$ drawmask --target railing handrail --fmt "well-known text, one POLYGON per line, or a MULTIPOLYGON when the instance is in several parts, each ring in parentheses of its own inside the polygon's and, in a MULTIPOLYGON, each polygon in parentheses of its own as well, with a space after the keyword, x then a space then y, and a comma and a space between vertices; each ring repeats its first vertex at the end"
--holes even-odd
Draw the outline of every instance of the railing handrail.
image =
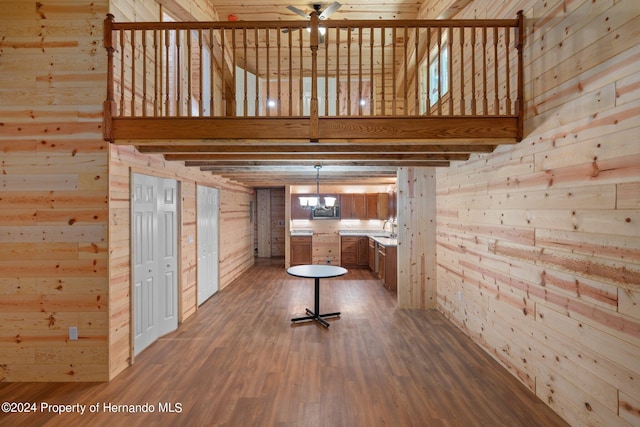
MULTIPOLYGON (((326 20, 320 21, 322 27, 331 28, 391 28, 395 27, 454 28, 486 28, 503 27, 517 28, 519 24, 519 19, 472 20, 468 19, 431 20, 394 20, 390 21, 372 20, 326 20)), ((156 30, 179 29, 183 30, 192 29, 228 29, 267 28, 271 29, 282 28, 306 28, 310 26, 310 21, 292 20, 279 20, 277 21, 224 21, 150 22, 120 22, 112 21, 111 28, 115 30, 156 30)))

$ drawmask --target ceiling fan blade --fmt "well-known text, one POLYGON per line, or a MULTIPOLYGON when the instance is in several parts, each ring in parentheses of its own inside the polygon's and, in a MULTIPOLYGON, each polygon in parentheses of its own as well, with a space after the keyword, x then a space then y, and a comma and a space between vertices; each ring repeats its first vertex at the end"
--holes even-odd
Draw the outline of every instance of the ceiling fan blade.
POLYGON ((307 19, 311 19, 310 18, 309 14, 293 6, 289 5, 289 6, 285 7, 292 12, 297 14, 307 19))
POLYGON ((329 18, 329 16, 336 12, 341 6, 342 5, 338 2, 336 1, 327 8, 320 14, 319 18, 323 20, 329 18))

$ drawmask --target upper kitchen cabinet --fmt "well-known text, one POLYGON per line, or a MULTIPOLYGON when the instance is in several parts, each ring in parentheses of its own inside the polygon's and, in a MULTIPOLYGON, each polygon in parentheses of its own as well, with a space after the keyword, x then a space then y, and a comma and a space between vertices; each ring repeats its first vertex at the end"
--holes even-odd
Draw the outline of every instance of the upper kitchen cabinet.
POLYGON ((385 220, 389 218, 389 194, 385 193, 369 193, 365 194, 340 194, 341 212, 341 219, 376 219, 385 220))
POLYGON ((366 218, 366 203, 365 194, 341 194, 340 197, 341 215, 341 219, 362 219, 366 218))
POLYGON ((393 192, 387 193, 387 195, 388 217, 384 219, 391 218, 397 218, 397 195, 395 191, 391 191, 393 192))
POLYGON ((300 204, 299 200, 299 196, 303 196, 298 194, 292 194, 291 201, 291 219, 311 219, 311 211, 308 209, 304 209, 300 204))

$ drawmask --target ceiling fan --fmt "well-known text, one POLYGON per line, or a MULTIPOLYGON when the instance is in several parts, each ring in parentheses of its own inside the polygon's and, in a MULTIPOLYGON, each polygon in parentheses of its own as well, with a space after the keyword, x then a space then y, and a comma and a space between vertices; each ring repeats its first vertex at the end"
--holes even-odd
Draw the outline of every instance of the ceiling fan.
MULTIPOLYGON (((342 5, 336 1, 333 3, 323 11, 321 12, 322 4, 313 4, 311 5, 318 15, 320 20, 324 20, 337 11, 342 5)), ((291 6, 287 6, 287 9, 309 20, 310 18, 310 14, 295 7, 290 5, 291 6)))
MULTIPOLYGON (((334 1, 333 3, 323 10, 322 9, 322 4, 315 3, 311 5, 315 12, 317 13, 320 20, 326 20, 342 6, 338 1, 334 1)), ((311 13, 306 12, 294 6, 289 5, 287 8, 288 10, 301 16, 308 20, 311 18, 311 13)), ((320 33, 319 42, 322 43, 324 42, 324 32, 321 28, 320 33)), ((287 32, 289 30, 283 30, 283 32, 287 32)))

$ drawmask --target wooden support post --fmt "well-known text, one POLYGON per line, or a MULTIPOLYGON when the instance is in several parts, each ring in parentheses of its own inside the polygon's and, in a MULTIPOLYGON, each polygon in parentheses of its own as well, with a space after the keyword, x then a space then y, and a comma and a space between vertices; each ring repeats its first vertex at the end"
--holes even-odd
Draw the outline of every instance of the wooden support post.
POLYGON ((103 106, 103 138, 107 141, 113 142, 112 131, 112 119, 115 112, 114 85, 114 76, 113 72, 114 62, 113 57, 115 49, 113 42, 112 28, 114 19, 114 15, 108 14, 104 21, 104 35, 103 37, 105 49, 107 50, 107 96, 103 106))
POLYGON ((516 107, 516 114, 518 118, 518 127, 516 140, 519 142, 524 138, 524 103, 523 90, 524 86, 523 65, 523 51, 525 32, 523 11, 521 10, 517 12, 518 22, 518 26, 516 38, 517 60, 517 73, 518 71, 517 81, 518 89, 516 107))
POLYGON ((311 75, 312 90, 310 104, 310 142, 318 142, 319 138, 318 98, 318 93, 317 80, 318 76, 317 63, 317 54, 319 45, 318 26, 319 20, 317 12, 311 12, 311 35, 310 39, 311 59, 311 75))

